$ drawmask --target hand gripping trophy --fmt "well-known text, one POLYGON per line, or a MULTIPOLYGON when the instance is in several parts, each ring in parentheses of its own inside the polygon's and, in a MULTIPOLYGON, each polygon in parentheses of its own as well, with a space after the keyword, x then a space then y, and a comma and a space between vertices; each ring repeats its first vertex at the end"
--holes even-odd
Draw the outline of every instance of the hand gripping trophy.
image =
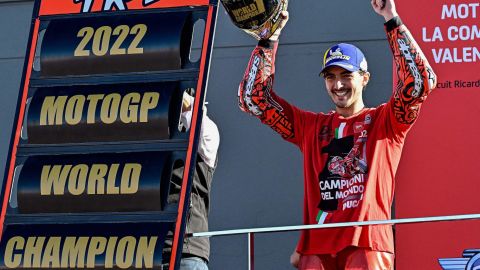
POLYGON ((222 3, 234 24, 238 27, 259 40, 269 39, 281 23, 280 16, 281 12, 287 10, 288 0, 221 0, 222 3))

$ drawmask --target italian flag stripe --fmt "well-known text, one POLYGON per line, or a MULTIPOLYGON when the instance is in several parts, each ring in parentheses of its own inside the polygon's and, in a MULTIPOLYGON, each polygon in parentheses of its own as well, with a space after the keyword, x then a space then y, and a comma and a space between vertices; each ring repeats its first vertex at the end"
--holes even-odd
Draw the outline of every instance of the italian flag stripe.
POLYGON ((329 213, 323 212, 325 211, 320 210, 318 213, 316 220, 318 224, 322 224, 324 223, 326 218, 328 214, 329 213))
POLYGON ((346 136, 345 135, 344 133, 345 131, 346 122, 344 122, 340 124, 339 128, 335 129, 335 137, 336 139, 340 139, 346 136))

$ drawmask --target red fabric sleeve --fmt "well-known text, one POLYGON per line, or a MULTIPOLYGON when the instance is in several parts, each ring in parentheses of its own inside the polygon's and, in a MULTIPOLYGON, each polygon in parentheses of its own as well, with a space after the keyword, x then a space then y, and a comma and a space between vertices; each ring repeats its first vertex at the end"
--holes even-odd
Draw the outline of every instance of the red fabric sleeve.
POLYGON ((243 79, 239 86, 238 97, 240 109, 260 119, 262 123, 267 125, 280 135, 286 140, 295 144, 302 149, 302 139, 304 116, 305 112, 290 104, 274 93, 273 87, 275 68, 274 66, 275 56, 278 44, 276 42, 257 46, 253 51, 243 79))
POLYGON ((429 64, 425 56, 407 28, 397 16, 385 24, 388 40, 392 50, 396 66, 397 84, 394 90, 392 97, 386 106, 387 113, 391 117, 387 117, 391 122, 389 126, 391 127, 394 135, 398 137, 404 137, 418 116, 420 108, 427 96, 436 86, 436 76, 429 64))

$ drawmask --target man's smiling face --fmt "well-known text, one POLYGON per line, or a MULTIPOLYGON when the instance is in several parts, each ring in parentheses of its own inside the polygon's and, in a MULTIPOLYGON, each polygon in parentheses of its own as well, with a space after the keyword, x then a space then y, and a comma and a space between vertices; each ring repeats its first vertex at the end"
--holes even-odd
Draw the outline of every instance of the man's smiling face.
POLYGON ((337 66, 331 66, 324 71, 323 74, 325 80, 327 91, 338 110, 353 108, 359 105, 363 106, 363 100, 362 96, 363 90, 369 79, 369 72, 352 72, 337 66))

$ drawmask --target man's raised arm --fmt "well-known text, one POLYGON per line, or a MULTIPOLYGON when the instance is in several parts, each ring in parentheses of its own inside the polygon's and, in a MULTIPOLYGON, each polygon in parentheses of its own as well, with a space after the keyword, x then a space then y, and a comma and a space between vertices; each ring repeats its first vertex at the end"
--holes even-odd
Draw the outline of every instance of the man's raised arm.
POLYGON ((371 0, 372 6, 377 13, 385 18, 385 29, 387 33, 388 40, 392 50, 396 67, 397 78, 398 80, 391 102, 393 102, 392 107, 397 123, 402 124, 406 127, 414 123, 418 116, 420 107, 426 97, 436 86, 436 76, 423 53, 408 29, 402 22, 396 11, 394 0, 371 0))
POLYGON ((253 51, 242 81, 241 81, 238 92, 238 99, 240 109, 255 116, 278 133, 285 139, 290 140, 294 139, 294 107, 276 95, 273 91, 273 86, 275 69, 274 65, 275 61, 275 56, 278 44, 278 38, 288 19, 288 12, 282 12, 282 13, 282 22, 273 36, 268 40, 261 40, 253 51))

